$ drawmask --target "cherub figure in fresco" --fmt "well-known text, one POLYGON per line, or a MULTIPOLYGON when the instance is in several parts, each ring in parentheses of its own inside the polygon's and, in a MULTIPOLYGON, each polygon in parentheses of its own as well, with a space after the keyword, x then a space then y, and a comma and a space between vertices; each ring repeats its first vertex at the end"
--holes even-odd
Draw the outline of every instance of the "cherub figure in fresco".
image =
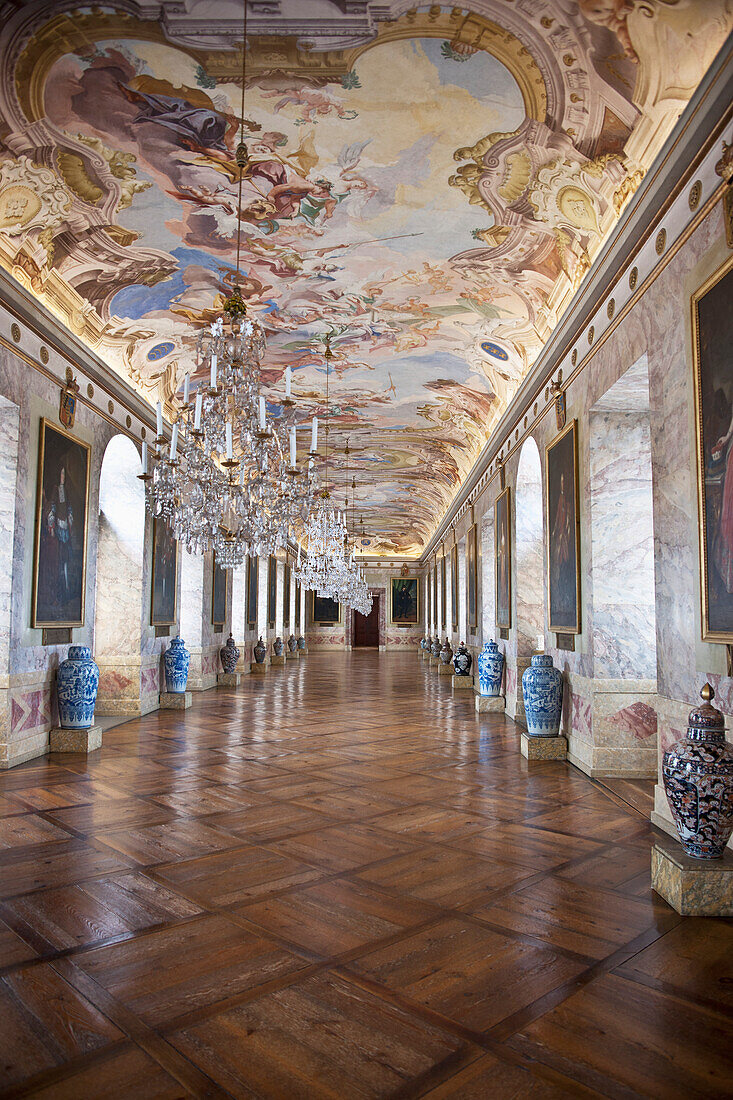
POLYGON ((300 87, 287 86, 261 92, 263 98, 279 98, 273 109, 278 113, 291 104, 302 108, 301 117, 307 122, 317 122, 317 117, 324 117, 334 113, 341 119, 353 119, 358 117, 358 112, 347 109, 322 91, 300 87))

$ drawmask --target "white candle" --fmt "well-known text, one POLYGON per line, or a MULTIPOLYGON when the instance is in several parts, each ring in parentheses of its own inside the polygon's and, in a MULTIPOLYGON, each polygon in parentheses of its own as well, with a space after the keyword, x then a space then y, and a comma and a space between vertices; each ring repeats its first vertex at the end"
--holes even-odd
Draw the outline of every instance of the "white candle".
POLYGON ((200 390, 196 393, 194 417, 194 430, 200 430, 202 410, 202 406, 203 396, 200 390))
POLYGON ((176 457, 179 430, 179 426, 177 423, 173 425, 170 449, 170 459, 174 460, 176 457))
POLYGON ((317 451, 318 421, 317 416, 312 419, 312 429, 311 452, 314 453, 317 451))
POLYGON ((296 434, 295 427, 291 425, 290 432, 290 464, 293 469, 296 465, 296 434))
POLYGON ((142 474, 144 475, 148 473, 148 446, 146 442, 142 442, 142 474))
POLYGON ((187 372, 184 376, 183 400, 186 405, 188 404, 189 400, 190 378, 190 374, 187 372))
POLYGON ((298 570, 300 568, 301 560, 301 546, 302 545, 298 544, 297 562, 297 566, 298 570))
POLYGON ((157 437, 160 438, 163 433, 163 419, 162 404, 159 400, 156 405, 157 437))
POLYGON ((287 366, 285 372, 286 398, 291 398, 291 367, 287 366))
POLYGON ((233 454, 232 427, 231 422, 227 422, 225 426, 226 446, 226 456, 228 460, 232 460, 233 454))
POLYGON ((265 431, 266 423, 266 409, 264 396, 259 396, 259 427, 260 431, 265 431))
POLYGON ((216 353, 211 355, 210 378, 210 387, 214 390, 217 386, 217 357, 216 353))

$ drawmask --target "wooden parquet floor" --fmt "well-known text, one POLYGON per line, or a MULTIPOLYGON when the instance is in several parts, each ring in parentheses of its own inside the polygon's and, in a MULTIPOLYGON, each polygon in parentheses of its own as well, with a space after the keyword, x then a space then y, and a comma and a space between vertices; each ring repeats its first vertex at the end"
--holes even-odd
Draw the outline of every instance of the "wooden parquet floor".
POLYGON ((733 1096, 730 1054, 733 1031, 732 921, 681 919, 649 889, 651 825, 629 798, 598 785, 565 763, 528 764, 518 753, 518 729, 501 715, 474 715, 472 695, 458 694, 413 656, 364 652, 309 656, 261 679, 199 695, 189 712, 158 712, 107 731, 103 748, 89 758, 53 755, 0 774, 0 1073, 2 1095, 77 1100, 213 1097, 353 1100, 373 1097, 504 1098, 583 1096, 687 1098, 733 1096))

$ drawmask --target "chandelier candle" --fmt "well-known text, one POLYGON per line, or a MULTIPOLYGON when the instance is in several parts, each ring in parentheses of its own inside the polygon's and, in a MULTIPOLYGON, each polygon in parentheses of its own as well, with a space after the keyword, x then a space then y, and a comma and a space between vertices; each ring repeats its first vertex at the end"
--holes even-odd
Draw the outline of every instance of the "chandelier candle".
POLYGON ((285 371, 286 398, 291 398, 291 384, 292 380, 291 376, 292 372, 290 367, 288 366, 285 371))
POLYGON ((156 418, 157 436, 159 440, 162 437, 163 433, 163 419, 162 404, 159 400, 156 405, 156 418))
POLYGON ((315 416, 312 421, 311 453, 314 454, 317 452, 318 424, 318 420, 315 416))
POLYGON ((183 402, 186 406, 189 402, 190 380, 190 374, 187 372, 184 377, 183 402))
POLYGON ((291 425, 290 432, 290 465, 293 470, 296 466, 296 434, 295 427, 291 425))
POLYGON ((148 446, 146 442, 142 442, 142 456, 141 460, 142 468, 141 470, 143 476, 148 474, 148 446))
POLYGON ((259 396, 259 430, 263 433, 266 429, 266 408, 264 396, 259 396))
POLYGON ((211 356, 210 367, 210 388, 214 391, 217 387, 217 356, 214 352, 211 356))
POLYGON ((200 431, 201 425, 202 404, 203 396, 201 392, 197 391, 195 400, 194 423, 194 431, 200 431))
POLYGON ((225 427, 226 449, 226 458, 231 461, 233 458, 233 450, 232 427, 231 422, 227 421, 225 427))
POLYGON ((177 423, 173 425, 170 449, 170 461, 175 461, 176 459, 179 431, 179 425, 177 423))

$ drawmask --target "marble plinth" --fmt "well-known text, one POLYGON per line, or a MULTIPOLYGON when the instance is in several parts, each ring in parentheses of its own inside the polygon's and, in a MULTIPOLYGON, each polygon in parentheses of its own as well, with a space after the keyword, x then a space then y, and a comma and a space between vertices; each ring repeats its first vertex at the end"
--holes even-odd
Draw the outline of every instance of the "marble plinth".
POLYGON ((267 664, 263 663, 257 663, 255 662, 250 664, 250 671, 252 675, 258 675, 262 676, 267 674, 268 669, 267 664))
POLYGON ((237 687, 240 685, 242 677, 240 673, 222 673, 217 676, 217 681, 219 686, 237 687))
POLYGON ((431 667, 438 665, 440 661, 439 657, 436 657, 431 654, 429 658, 429 662, 431 667))
POLYGON ((505 709, 505 696, 486 696, 475 693, 475 709, 477 713, 492 712, 499 712, 503 713, 505 709))
POLYGON ((292 652, 288 650, 285 654, 286 660, 291 660, 299 658, 299 652, 296 650, 292 652))
POLYGON ((53 753, 88 753, 99 749, 102 744, 102 727, 97 725, 84 729, 74 729, 54 728, 49 731, 49 750, 53 753))
POLYGON ((528 760, 565 760, 567 756, 567 739, 563 736, 549 737, 531 736, 521 733, 520 753, 528 760))
POLYGON ((285 654, 279 656, 275 655, 271 657, 271 665, 274 667, 284 667, 286 663, 286 658, 285 654))
POLYGON ((171 693, 165 692, 160 694, 159 699, 159 704, 161 709, 187 709, 191 707, 192 703, 192 693, 189 691, 181 693, 171 693))
POLYGON ((467 676, 459 676, 454 674, 452 680, 452 689, 454 692, 459 691, 469 691, 473 692, 473 678, 471 675, 467 676))
POLYGON ((437 667, 437 671, 439 675, 453 675, 453 668, 451 664, 446 664, 440 663, 437 667))
POLYGON ((733 916, 733 852, 727 849, 722 859, 702 860, 688 856, 678 842, 671 838, 655 838, 651 854, 651 887, 682 916, 733 916))

